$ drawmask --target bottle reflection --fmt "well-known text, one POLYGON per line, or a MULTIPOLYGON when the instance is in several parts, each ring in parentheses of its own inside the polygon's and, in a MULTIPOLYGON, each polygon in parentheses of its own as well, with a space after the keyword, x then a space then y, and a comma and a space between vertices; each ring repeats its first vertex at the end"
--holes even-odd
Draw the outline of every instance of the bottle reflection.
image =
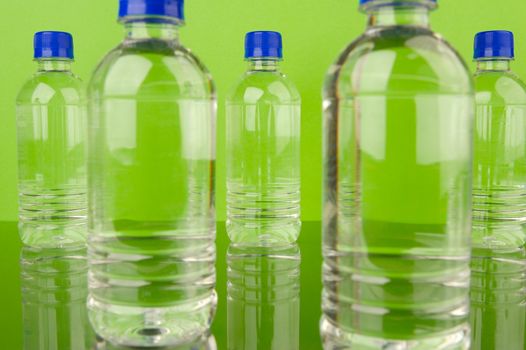
POLYGON ((87 289, 87 261, 85 248, 59 249, 40 249, 24 247, 21 254, 21 277, 24 331, 24 350, 83 350, 92 349, 95 344, 95 337, 92 331, 88 320, 86 307, 87 289))
MULTIPOLYGON (((472 339, 471 350, 526 350, 526 250, 523 243, 514 245, 521 248, 513 249, 503 249, 502 246, 495 245, 491 248, 474 246, 471 262, 471 317, 472 339)), ((507 223, 498 223, 498 225, 491 225, 489 232, 484 234, 485 237, 507 237, 510 243, 512 237, 523 238, 524 234, 523 224, 507 223)), ((474 228, 475 238, 480 229, 476 224, 474 228)))
POLYGON ((300 272, 301 255, 297 244, 277 248, 242 248, 231 245, 228 252, 228 307, 227 311, 228 325, 228 350, 294 350, 299 348, 300 272))

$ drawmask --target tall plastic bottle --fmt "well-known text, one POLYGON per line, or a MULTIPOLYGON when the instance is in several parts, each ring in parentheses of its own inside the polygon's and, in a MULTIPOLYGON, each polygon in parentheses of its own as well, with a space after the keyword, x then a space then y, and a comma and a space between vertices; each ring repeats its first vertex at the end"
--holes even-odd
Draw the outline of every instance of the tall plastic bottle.
POLYGON ((231 92, 227 101, 227 232, 232 242, 239 245, 258 246, 286 245, 296 241, 300 232, 300 127, 301 109, 300 95, 291 81, 281 72, 279 64, 282 58, 282 40, 280 32, 259 31, 247 33, 245 44, 245 57, 248 62, 248 70, 231 92))
POLYGON ((183 0, 120 0, 119 20, 124 27, 124 40, 106 56, 94 73, 89 88, 90 109, 89 128, 89 223, 90 295, 88 303, 91 322, 99 335, 115 345, 136 346, 182 346, 207 337, 216 306, 215 281, 215 248, 214 185, 216 95, 211 76, 203 65, 179 40, 179 28, 183 23, 183 0))
POLYGON ((228 251, 227 261, 228 265, 227 302, 227 328, 228 350, 300 350, 300 269, 301 257, 299 248, 297 244, 283 246, 268 248, 269 247, 247 248, 231 245, 228 251))
POLYGON ((328 72, 324 92, 324 191, 323 234, 324 272, 323 315, 321 330, 325 349, 467 349, 469 345, 469 260, 470 256, 472 137, 474 98, 473 83, 466 65, 454 49, 430 29, 429 12, 437 6, 433 0, 361 0, 361 10, 369 16, 366 32, 347 47, 328 72))
POLYGON ((84 245, 87 231, 87 208, 85 142, 85 96, 82 82, 71 70, 74 56, 73 47, 73 38, 68 32, 37 32, 34 37, 34 58, 38 66, 37 72, 25 84, 19 93, 16 101, 17 107, 18 164, 19 172, 19 233, 24 244, 35 247, 48 248, 84 245))
POLYGON ((526 308, 526 234, 524 228, 526 221, 526 211, 524 201, 526 194, 526 85, 509 69, 514 56, 513 33, 506 31, 479 32, 475 39, 475 59, 477 63, 477 71, 475 75, 476 103, 473 202, 473 231, 471 299, 472 350, 523 350, 525 346, 526 308))

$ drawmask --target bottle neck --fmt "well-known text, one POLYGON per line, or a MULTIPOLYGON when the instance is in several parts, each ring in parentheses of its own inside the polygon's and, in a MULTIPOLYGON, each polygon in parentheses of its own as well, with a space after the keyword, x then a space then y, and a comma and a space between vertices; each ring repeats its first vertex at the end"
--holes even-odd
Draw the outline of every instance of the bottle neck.
POLYGON ((501 59, 496 58, 496 59, 477 60, 477 71, 481 72, 488 71, 503 71, 503 72, 512 70, 511 69, 511 59, 501 59))
POLYGON ((145 20, 143 21, 135 21, 125 22, 126 39, 136 40, 147 39, 155 39, 173 41, 178 41, 179 37, 179 26, 177 22, 152 22, 145 20))
POLYGON ((38 68, 38 72, 71 72, 72 63, 73 61, 69 59, 49 58, 43 59, 37 59, 38 68))
POLYGON ((382 5, 371 8, 367 11, 368 17, 368 27, 397 26, 412 26, 428 28, 430 27, 430 22, 429 18, 430 10, 429 6, 422 4, 391 4, 389 5, 382 5))
POLYGON ((248 61, 248 72, 275 72, 279 71, 280 67, 280 63, 279 59, 275 58, 249 58, 248 61))

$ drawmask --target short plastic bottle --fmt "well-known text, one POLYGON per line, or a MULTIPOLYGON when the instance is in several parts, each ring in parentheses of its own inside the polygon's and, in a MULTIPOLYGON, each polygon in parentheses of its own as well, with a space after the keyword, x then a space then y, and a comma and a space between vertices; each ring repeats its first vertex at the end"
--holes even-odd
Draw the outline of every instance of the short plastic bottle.
POLYGON ((300 145, 301 101, 299 93, 292 82, 280 71, 280 62, 282 58, 282 38, 280 33, 267 31, 248 32, 245 42, 245 57, 248 63, 248 69, 230 93, 227 102, 226 136, 227 140, 227 232, 232 242, 239 245, 252 246, 265 246, 286 245, 296 241, 300 233, 300 145))
POLYGON ((526 311, 526 234, 524 227, 526 220, 525 200, 526 196, 526 84, 510 69, 514 56, 514 42, 513 33, 508 31, 489 31, 478 33, 475 38, 475 60, 478 68, 475 74, 476 104, 473 197, 473 217, 471 275, 471 306, 472 350, 521 350, 525 349, 526 311))
POLYGON ((23 243, 34 247, 53 248, 85 245, 87 226, 86 142, 86 123, 85 96, 83 83, 71 70, 74 56, 72 35, 64 32, 37 32, 34 37, 34 58, 37 64, 37 72, 25 84, 19 93, 16 101, 17 111, 19 218, 19 232, 23 243))

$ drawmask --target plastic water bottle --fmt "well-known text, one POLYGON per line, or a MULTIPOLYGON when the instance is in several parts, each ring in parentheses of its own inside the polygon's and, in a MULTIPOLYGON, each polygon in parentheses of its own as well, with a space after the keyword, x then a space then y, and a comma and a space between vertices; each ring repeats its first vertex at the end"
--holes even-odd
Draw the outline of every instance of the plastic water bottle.
POLYGON ((321 330, 325 349, 449 349, 467 349, 469 345, 469 260, 470 256, 472 137, 474 98, 473 83, 465 63, 449 44, 430 29, 429 12, 437 6, 434 0, 361 0, 361 10, 368 15, 368 26, 364 34, 346 48, 328 73, 324 93, 324 210, 323 223, 324 245, 324 273, 323 316, 321 330))
POLYGON ((24 350, 42 349, 49 350, 81 350, 92 349, 95 342, 95 336, 89 323, 86 306, 87 288, 87 273, 88 267, 85 248, 53 249, 37 249, 29 247, 24 247, 21 256, 21 277, 24 331, 24 350))
POLYGON ((38 69, 31 79, 26 82, 17 97, 17 122, 19 170, 19 231, 23 243, 31 246, 48 248, 78 245, 84 245, 87 231, 86 222, 87 197, 86 191, 85 126, 85 99, 82 82, 71 70, 74 55, 72 37, 69 33, 59 32, 38 32, 34 38, 34 58, 38 65, 38 69))
POLYGON ((514 57, 513 33, 505 31, 491 31, 477 34, 475 41, 475 52, 474 57, 477 62, 477 71, 475 75, 476 91, 476 107, 473 200, 473 230, 471 300, 472 350, 525 350, 526 304, 526 236, 524 228, 526 221, 525 197, 526 193, 526 86, 510 69, 510 64, 514 57))
POLYGON ((125 29, 123 42, 107 55, 95 71, 90 84, 89 155, 89 206, 91 215, 89 224, 90 296, 88 303, 91 321, 100 336, 113 344, 140 347, 185 345, 207 336, 216 305, 215 282, 215 229, 214 206, 215 122, 216 101, 215 88, 209 73, 200 62, 179 40, 179 28, 183 23, 183 0, 121 0, 119 18, 125 29))
POLYGON ((282 58, 282 39, 280 33, 265 31, 247 33, 245 44, 245 57, 248 62, 248 70, 230 93, 227 102, 227 232, 233 243, 251 246, 289 244, 296 241, 300 232, 300 96, 293 84, 280 70, 279 64, 282 58))
POLYGON ((300 262, 301 258, 299 248, 296 244, 273 248, 245 248, 232 245, 228 250, 227 317, 227 328, 228 350, 299 350, 300 284, 300 262))

